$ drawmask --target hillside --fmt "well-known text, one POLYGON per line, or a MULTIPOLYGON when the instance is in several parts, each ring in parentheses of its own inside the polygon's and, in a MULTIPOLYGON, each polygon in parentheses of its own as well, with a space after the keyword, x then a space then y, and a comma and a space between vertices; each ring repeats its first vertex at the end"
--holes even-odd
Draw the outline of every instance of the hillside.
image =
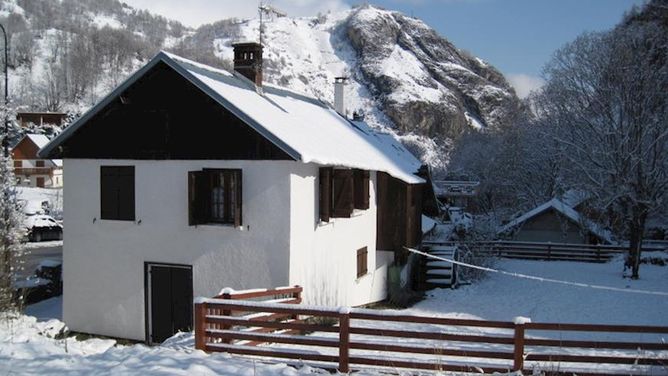
MULTIPOLYGON (((483 129, 503 126, 520 107, 519 100, 503 76, 491 65, 460 50, 421 21, 396 12, 365 6, 338 13, 304 18, 276 17, 265 22, 265 80, 333 103, 333 78, 342 75, 351 77, 347 88, 348 110, 364 114, 371 125, 394 134, 425 161, 437 169, 444 168, 451 141, 468 129, 483 129)), ((161 48, 214 66, 231 68, 232 44, 237 41, 258 40, 260 20, 227 19, 192 30, 175 21, 134 9, 115 0, 61 0, 60 5, 47 1, 23 0, 3 0, 0 4, 0 21, 10 29, 12 50, 10 58, 11 75, 10 88, 14 103, 24 109, 82 113, 161 48)))

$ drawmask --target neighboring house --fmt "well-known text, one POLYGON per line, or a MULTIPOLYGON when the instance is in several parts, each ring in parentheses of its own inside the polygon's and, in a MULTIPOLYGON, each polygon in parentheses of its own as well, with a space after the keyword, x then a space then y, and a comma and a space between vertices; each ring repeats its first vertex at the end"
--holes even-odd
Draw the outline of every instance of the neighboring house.
POLYGON ((480 184, 480 182, 476 181, 441 180, 436 180, 434 184, 436 191, 437 198, 447 205, 464 208, 468 208, 471 200, 477 196, 480 184))
POLYGON ((62 187, 63 183, 63 167, 62 160, 58 159, 45 159, 38 156, 36 153, 50 141, 45 135, 27 134, 12 148, 12 153, 14 172, 17 180, 17 184, 21 186, 40 187, 62 187))
POLYGON ((240 289, 302 284, 304 303, 328 305, 361 305, 385 299, 388 265, 403 258, 403 246, 415 246, 420 242, 424 179, 416 175, 422 164, 391 136, 377 133, 363 122, 347 120, 339 102, 335 111, 316 99, 262 83, 262 47, 256 43, 235 44, 234 72, 224 71, 161 52, 39 152, 45 157, 66 159, 65 220, 63 317, 71 330, 146 341, 154 344, 192 325, 192 296, 215 296, 224 287, 240 289))
POLYGON ((613 241, 610 232, 601 228, 601 226, 584 217, 578 212, 557 198, 553 199, 527 212, 498 229, 497 234, 501 236, 509 236, 518 241, 567 243, 586 244, 609 244, 613 241))
POLYGON ((67 113, 43 112, 18 112, 17 115, 17 120, 20 126, 25 128, 32 124, 36 125, 41 127, 46 124, 61 126, 65 121, 67 117, 67 113))

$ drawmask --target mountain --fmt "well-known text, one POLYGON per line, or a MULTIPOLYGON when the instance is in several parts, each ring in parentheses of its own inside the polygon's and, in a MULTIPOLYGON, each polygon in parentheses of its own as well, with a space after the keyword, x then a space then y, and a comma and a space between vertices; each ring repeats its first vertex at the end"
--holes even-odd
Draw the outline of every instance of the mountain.
MULTIPOLYGON (((420 20, 373 6, 360 6, 344 12, 301 18, 279 17, 264 19, 264 80, 333 103, 333 77, 349 76, 346 92, 349 112, 361 113, 372 126, 395 135, 424 161, 438 169, 445 167, 451 142, 468 129, 502 128, 521 107, 520 102, 502 74, 489 64, 459 49, 420 20)), ((194 29, 187 28, 177 22, 134 9, 115 0, 62 0, 55 2, 44 0, 3 0, 0 4, 0 22, 10 26, 14 48, 10 57, 12 96, 17 104, 35 110, 63 110, 81 113, 159 50, 164 49, 210 65, 231 69, 232 43, 238 41, 259 40, 259 19, 228 19, 194 29)))

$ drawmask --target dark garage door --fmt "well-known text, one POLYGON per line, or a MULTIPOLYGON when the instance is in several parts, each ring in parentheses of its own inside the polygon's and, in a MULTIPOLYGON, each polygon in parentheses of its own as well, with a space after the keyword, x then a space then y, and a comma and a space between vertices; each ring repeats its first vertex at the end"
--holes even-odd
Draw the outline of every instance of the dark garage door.
POLYGON ((193 305, 192 272, 192 266, 151 263, 146 263, 147 305, 147 342, 159 344, 179 331, 192 331, 192 309, 193 305))

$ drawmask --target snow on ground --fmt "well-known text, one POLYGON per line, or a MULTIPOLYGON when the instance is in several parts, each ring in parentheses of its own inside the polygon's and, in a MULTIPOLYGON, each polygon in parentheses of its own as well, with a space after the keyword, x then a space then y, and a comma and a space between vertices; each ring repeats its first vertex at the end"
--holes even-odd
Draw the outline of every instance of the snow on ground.
MULTIPOLYGON (((0 374, 42 374, 47 370, 52 374, 85 375, 89 374, 130 375, 145 373, 155 374, 242 375, 287 375, 328 374, 324 370, 308 367, 294 368, 278 361, 274 364, 262 363, 258 360, 224 354, 208 354, 193 349, 192 333, 179 334, 168 340, 162 346, 150 348, 143 345, 121 346, 110 340, 92 339, 80 342, 71 337, 66 340, 52 338, 61 330, 63 323, 53 318, 60 318, 61 298, 54 298, 28 307, 25 313, 36 317, 24 316, 11 320, 0 320, 0 374)), ((668 298, 664 296, 598 290, 582 287, 574 287, 534 281, 490 273, 487 278, 474 284, 454 290, 438 289, 428 292, 425 300, 406 310, 388 310, 388 314, 396 313, 443 317, 511 321, 520 316, 539 322, 655 325, 668 326, 668 298)), ((668 292, 668 267, 642 264, 641 279, 636 281, 621 278, 623 260, 619 258, 604 264, 515 260, 499 260, 495 267, 503 270, 557 279, 629 289, 668 292)), ((647 334, 632 334, 616 335, 604 333, 597 337, 587 333, 539 332, 528 331, 529 336, 569 339, 621 340, 650 342, 667 340, 657 335, 647 334)), ((395 323, 384 323, 382 328, 409 330, 433 330, 445 332, 500 334, 510 335, 508 330, 499 329, 439 327, 425 324, 395 323)), ((660 367, 650 368, 594 365, 599 372, 640 371, 649 374, 666 374, 668 370, 660 367)), ((448 342, 446 346, 475 350, 491 350, 508 351, 508 345, 488 345, 448 342)), ((638 353, 634 351, 608 350, 604 354, 614 356, 627 356, 638 353)), ((402 339, 402 343, 425 346, 433 341, 402 339)), ((438 356, 442 362, 466 362, 467 359, 438 356)), ((380 375, 380 371, 368 369, 356 375, 380 375)), ((592 354, 585 350, 570 350, 571 354, 592 354)), ((330 333, 313 333, 319 337, 337 336, 330 333)), ((377 326, 377 323, 359 321, 366 326, 377 326)), ((388 354, 367 352, 379 358, 388 354)), ((396 343, 396 339, 386 338, 387 343, 396 343)), ((499 361, 491 361, 486 364, 500 365, 499 361)), ((426 360, 417 355, 410 358, 426 360)), ((391 354, 398 358, 402 354, 391 354)))
MULTIPOLYGON (((201 351, 193 350, 192 344, 184 347, 178 336, 165 346, 149 347, 142 345, 125 346, 116 344, 114 340, 95 338, 79 341, 72 337, 65 339, 56 339, 63 328, 63 323, 57 319, 39 320, 30 316, 21 316, 17 318, 0 317, 0 374, 5 375, 135 375, 147 374, 156 375, 280 375, 286 376, 319 374, 328 375, 330 372, 305 366, 297 368, 290 367, 284 363, 270 364, 244 358, 232 357, 226 354, 216 354, 208 355, 201 351)), ((32 306, 27 311, 34 313, 39 310, 32 306)), ((49 302, 43 302, 45 306, 53 306, 53 299, 49 302)), ((359 373, 358 375, 371 375, 374 373, 359 373)))
POLYGON ((42 201, 48 201, 52 212, 52 216, 58 218, 62 216, 63 204, 63 192, 62 188, 48 188, 26 187, 17 187, 17 191, 19 200, 26 200, 26 207, 25 209, 27 214, 33 214, 42 208, 42 201))

